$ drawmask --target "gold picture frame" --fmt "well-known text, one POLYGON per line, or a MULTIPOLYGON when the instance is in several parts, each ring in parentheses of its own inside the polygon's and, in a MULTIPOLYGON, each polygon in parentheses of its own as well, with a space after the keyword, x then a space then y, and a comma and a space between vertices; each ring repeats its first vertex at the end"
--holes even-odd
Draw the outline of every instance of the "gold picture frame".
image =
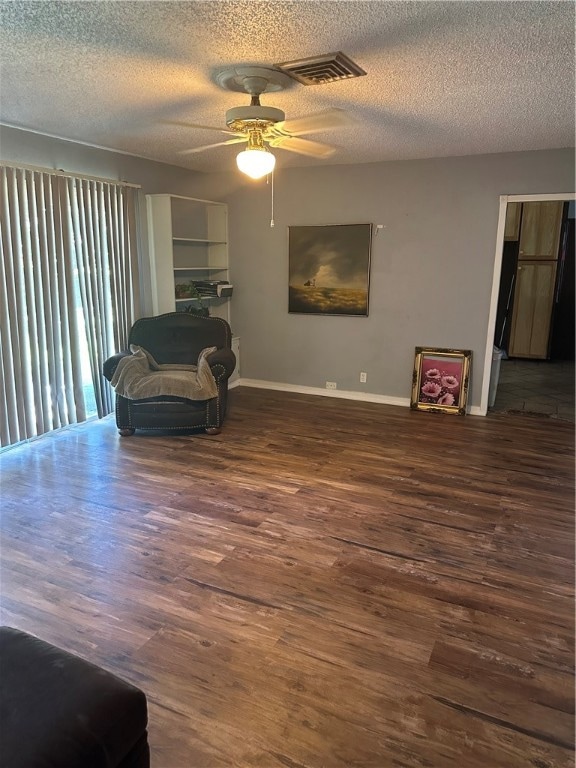
POLYGON ((468 350, 416 347, 414 368, 412 382, 411 409, 450 413, 462 415, 466 413, 472 352, 468 350))

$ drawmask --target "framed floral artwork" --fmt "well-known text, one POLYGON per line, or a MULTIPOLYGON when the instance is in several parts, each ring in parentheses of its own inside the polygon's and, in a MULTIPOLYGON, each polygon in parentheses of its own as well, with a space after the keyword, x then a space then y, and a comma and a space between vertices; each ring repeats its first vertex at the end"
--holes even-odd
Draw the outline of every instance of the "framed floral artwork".
POLYGON ((472 354, 470 350, 445 349, 416 347, 414 369, 412 383, 411 409, 452 413, 464 415, 466 411, 471 359, 472 354))

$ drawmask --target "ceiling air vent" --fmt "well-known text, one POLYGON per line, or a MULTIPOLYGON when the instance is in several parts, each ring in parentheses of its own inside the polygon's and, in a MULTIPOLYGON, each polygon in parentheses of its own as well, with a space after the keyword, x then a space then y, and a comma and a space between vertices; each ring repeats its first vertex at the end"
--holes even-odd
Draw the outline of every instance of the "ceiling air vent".
POLYGON ((274 65, 280 70, 304 85, 317 85, 366 75, 367 73, 341 51, 320 56, 311 57, 274 65))

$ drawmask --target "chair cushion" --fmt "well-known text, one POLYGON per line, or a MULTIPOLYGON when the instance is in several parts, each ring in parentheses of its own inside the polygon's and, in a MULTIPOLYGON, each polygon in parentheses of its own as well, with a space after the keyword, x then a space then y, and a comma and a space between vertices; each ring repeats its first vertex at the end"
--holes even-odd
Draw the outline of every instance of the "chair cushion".
POLYGON ((115 768, 119 766, 149 766, 149 751, 146 737, 147 719, 146 697, 141 690, 100 668, 37 638, 10 627, 0 627, 0 659, 2 670, 0 692, 0 752, 2 764, 10 768, 115 768))

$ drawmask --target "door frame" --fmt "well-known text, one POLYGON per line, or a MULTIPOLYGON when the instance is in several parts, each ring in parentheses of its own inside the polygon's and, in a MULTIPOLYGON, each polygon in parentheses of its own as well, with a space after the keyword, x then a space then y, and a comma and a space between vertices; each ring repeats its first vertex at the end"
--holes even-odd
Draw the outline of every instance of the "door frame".
POLYGON ((486 415, 488 408, 489 387, 492 362, 494 339, 503 254, 506 211, 508 202, 570 201, 576 199, 576 192, 567 193, 512 195, 500 195, 499 200, 499 215, 496 240, 492 288, 488 320, 488 325, 480 403, 479 410, 481 415, 486 415))

